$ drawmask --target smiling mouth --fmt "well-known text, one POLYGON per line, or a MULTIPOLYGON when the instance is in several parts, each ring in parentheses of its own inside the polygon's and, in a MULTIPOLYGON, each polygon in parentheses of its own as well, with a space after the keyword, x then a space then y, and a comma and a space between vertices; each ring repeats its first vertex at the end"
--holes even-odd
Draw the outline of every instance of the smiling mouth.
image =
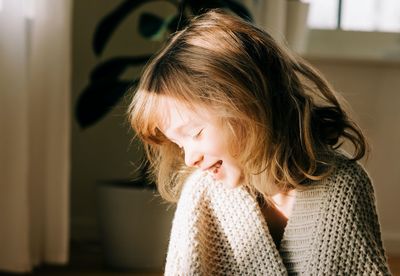
POLYGON ((220 160, 218 161, 213 165, 211 167, 210 166, 208 170, 214 173, 217 173, 219 168, 220 168, 223 162, 224 161, 220 160))

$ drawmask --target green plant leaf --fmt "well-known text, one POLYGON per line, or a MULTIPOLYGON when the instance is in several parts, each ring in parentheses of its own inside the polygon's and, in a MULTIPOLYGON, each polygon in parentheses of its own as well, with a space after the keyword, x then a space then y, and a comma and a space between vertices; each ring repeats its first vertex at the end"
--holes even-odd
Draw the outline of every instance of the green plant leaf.
POLYGON ((90 77, 91 81, 95 81, 101 79, 118 79, 123 72, 130 66, 142 65, 146 63, 151 57, 151 55, 146 55, 142 56, 132 57, 129 56, 115 57, 103 62, 98 64, 92 71, 90 77))
POLYGON ((200 1, 196 0, 188 0, 187 3, 191 10, 194 15, 197 15, 205 12, 208 10, 217 8, 221 8, 221 5, 219 4, 219 0, 204 0, 200 1))
POLYGON ((153 2, 155 0, 125 0, 118 6, 101 20, 97 26, 94 34, 93 41, 93 48, 94 52, 97 56, 101 55, 111 36, 117 28, 127 16, 129 16, 133 10, 142 5, 149 2, 153 2))
POLYGON ((173 17, 169 18, 167 24, 167 29, 171 32, 169 33, 173 33, 180 30, 187 25, 188 19, 184 14, 181 17, 178 13, 178 15, 174 15, 173 17))
POLYGON ((106 115, 118 102, 125 94, 129 88, 136 86, 139 80, 134 80, 133 82, 116 80, 104 79, 106 80, 99 80, 95 82, 91 82, 82 92, 78 100, 75 111, 75 115, 81 128, 86 128, 94 124, 106 115))
POLYGON ((242 18, 248 21, 252 22, 253 20, 252 16, 248 9, 246 7, 234 0, 219 0, 220 3, 242 18))
POLYGON ((173 33, 182 29, 188 24, 188 19, 185 15, 185 11, 187 4, 188 1, 186 0, 180 0, 178 6, 178 11, 177 15, 170 17, 167 26, 171 33, 173 33))
POLYGON ((104 117, 121 98, 127 91, 130 85, 134 85, 137 81, 136 79, 132 82, 119 80, 120 76, 131 66, 142 65, 150 59, 151 55, 144 55, 146 56, 130 57, 116 57, 99 64, 92 70, 89 84, 82 92, 77 102, 76 109, 76 117, 78 122, 81 127, 88 127, 104 117))
POLYGON ((162 34, 163 30, 165 33, 165 28, 163 28, 164 24, 164 19, 156 15, 149 13, 145 12, 140 15, 139 24, 138 29, 139 27, 139 33, 144 37, 150 39, 155 39, 160 37, 161 36, 162 38, 162 34))

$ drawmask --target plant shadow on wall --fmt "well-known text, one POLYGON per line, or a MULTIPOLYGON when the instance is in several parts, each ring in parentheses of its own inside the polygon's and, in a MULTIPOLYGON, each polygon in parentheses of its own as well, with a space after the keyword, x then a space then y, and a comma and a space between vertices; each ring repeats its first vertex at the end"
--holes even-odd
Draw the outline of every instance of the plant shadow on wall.
MULTIPOLYGON (((140 34, 145 38, 151 40, 163 40, 169 34, 182 29, 187 25, 189 16, 201 14, 210 9, 217 8, 221 8, 229 10, 246 19, 251 21, 251 15, 245 7, 234 0, 206 0, 202 1, 194 0, 125 0, 101 20, 97 26, 93 38, 93 50, 96 57, 100 57, 119 25, 132 13, 141 6, 151 2, 167 2, 176 7, 176 13, 171 15, 166 18, 162 18, 150 12, 144 12, 140 15, 137 27, 140 34)), ((126 56, 114 57, 101 63, 97 64, 90 74, 90 82, 82 92, 78 100, 76 108, 76 117, 79 124, 82 128, 89 127, 105 116, 119 101, 131 87, 135 87, 138 82, 138 79, 126 81, 121 79, 122 74, 130 67, 143 65, 150 59, 151 55, 145 55, 143 56, 126 56)), ((134 44, 132 48, 134 52, 134 44)))
MULTIPOLYGON (((138 181, 110 181, 98 183, 97 190, 98 217, 106 265, 119 269, 160 269, 163 265, 168 239, 169 230, 172 219, 172 212, 166 213, 165 208, 154 197, 154 191, 155 185, 146 179, 146 165, 141 167, 138 181), (164 233, 160 233, 155 229, 165 229, 164 233)), ((133 0, 124 0, 103 18, 96 27, 93 37, 93 51, 96 57, 100 58, 114 33, 127 17, 143 6, 152 3, 160 2, 172 4, 175 12, 163 18, 150 11, 141 12, 137 26, 132 26, 132 30, 137 30, 141 36, 151 41, 163 41, 172 33, 186 27, 191 16, 203 13, 210 9, 219 8, 225 9, 247 20, 252 21, 252 17, 246 8, 234 0, 133 0)), ((99 62, 91 71, 88 84, 81 93, 76 104, 75 114, 77 121, 81 128, 85 129, 97 123, 111 111, 129 91, 134 91, 139 79, 126 80, 122 78, 123 74, 132 67, 144 66, 149 60, 152 55, 135 55, 135 45, 132 45, 132 56, 116 56, 104 61, 99 62)), ((153 4, 152 9, 157 6, 153 4)))

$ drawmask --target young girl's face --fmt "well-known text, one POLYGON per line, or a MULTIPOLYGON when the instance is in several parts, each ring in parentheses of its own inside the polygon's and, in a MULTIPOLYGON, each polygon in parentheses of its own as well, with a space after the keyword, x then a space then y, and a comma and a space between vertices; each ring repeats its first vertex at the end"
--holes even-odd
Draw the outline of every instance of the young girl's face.
POLYGON ((213 116, 212 111, 199 107, 195 110, 191 110, 183 104, 171 99, 166 99, 166 103, 163 107, 162 114, 163 120, 159 128, 167 138, 178 145, 184 152, 184 157, 186 165, 192 167, 197 167, 202 170, 207 171, 217 180, 221 181, 229 187, 235 187, 239 185, 242 173, 239 165, 235 158, 230 154, 227 136, 224 130, 224 126, 216 116, 213 116))

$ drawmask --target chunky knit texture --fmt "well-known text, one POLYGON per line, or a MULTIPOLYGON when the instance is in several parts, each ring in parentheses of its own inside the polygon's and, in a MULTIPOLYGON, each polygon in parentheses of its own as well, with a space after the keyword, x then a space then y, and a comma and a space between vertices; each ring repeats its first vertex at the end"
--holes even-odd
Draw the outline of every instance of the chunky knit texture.
POLYGON ((303 275, 390 275, 381 239, 380 228, 376 211, 373 188, 367 174, 359 164, 342 157, 337 159, 335 172, 325 179, 314 183, 307 190, 297 191, 292 214, 288 221, 279 249, 277 249, 256 200, 242 186, 234 189, 227 188, 220 182, 216 181, 206 172, 197 171, 189 177, 183 188, 174 218, 170 240, 165 271, 165 275, 303 275))

